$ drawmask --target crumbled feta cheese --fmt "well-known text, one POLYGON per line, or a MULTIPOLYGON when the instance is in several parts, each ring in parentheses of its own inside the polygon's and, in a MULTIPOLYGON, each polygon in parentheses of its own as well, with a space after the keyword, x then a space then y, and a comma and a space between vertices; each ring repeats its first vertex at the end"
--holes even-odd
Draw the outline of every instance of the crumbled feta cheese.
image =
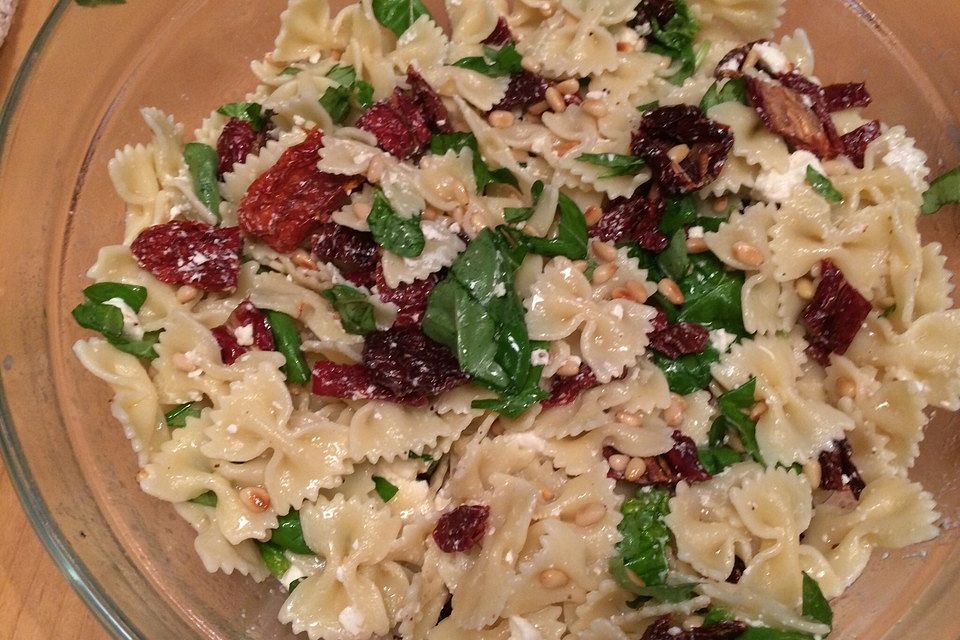
POLYGON ((495 286, 493 290, 494 295, 499 298, 505 296, 507 292, 504 283, 498 282, 495 286))
POLYGON ((230 434, 233 435, 237 433, 238 431, 238 425, 234 424, 230 424, 226 427, 226 431, 230 434))
POLYGON ((640 39, 640 34, 632 28, 624 26, 613 35, 617 42, 623 42, 632 45, 636 45, 640 39))
POLYGON ((252 324, 238 326, 234 331, 234 336, 239 346, 251 346, 254 342, 254 329, 252 324))
POLYGON ((539 452, 543 452, 546 446, 546 442, 543 438, 529 431, 508 435, 510 443, 522 448, 539 452))
POLYGON ((624 307, 620 304, 615 304, 612 309, 612 315, 619 320, 624 318, 624 307))
POLYGON ((298 114, 294 114, 292 121, 295 126, 303 127, 306 124, 307 120, 298 114))
POLYGON ((604 99, 610 94, 605 88, 600 90, 593 90, 586 93, 585 97, 588 99, 599 100, 604 99))
POLYGON ((355 635, 359 634, 363 630, 364 622, 363 614, 357 609, 349 605, 341 611, 338 616, 339 622, 348 633, 355 635))
POLYGON ((753 46, 753 51, 757 53, 765 68, 772 73, 777 74, 785 73, 789 70, 790 64, 786 57, 778 47, 774 43, 761 42, 753 46))
POLYGON ((531 353, 530 361, 532 366, 544 366, 549 364, 550 359, 549 352, 544 349, 534 349, 531 353))
POLYGON ((736 340, 736 336, 722 329, 711 331, 709 336, 710 342, 714 349, 721 353, 725 353, 729 350, 731 346, 736 340))
POLYGON ((144 332, 139 320, 137 313, 122 299, 118 297, 105 300, 104 304, 115 307, 121 311, 124 323, 123 330, 123 334, 127 337, 136 340, 140 340, 144 337, 144 332))
POLYGON ((672 627, 670 627, 667 631, 668 635, 673 636, 677 636, 681 634, 683 630, 679 627, 675 626, 672 627))
POLYGON ((756 181, 754 188, 755 195, 760 199, 771 202, 783 202, 790 197, 794 189, 805 182, 807 168, 812 167, 821 174, 825 174, 824 168, 817 157, 808 151, 796 151, 789 156, 789 165, 786 171, 782 173, 774 170, 761 172, 756 181))
POLYGON ((316 64, 321 60, 321 56, 320 52, 315 52, 309 56, 308 61, 312 64, 316 64))
POLYGON ((688 229, 688 238, 695 239, 704 238, 705 234, 705 229, 701 226, 693 226, 688 229))
POLYGON ((175 218, 191 210, 190 204, 183 204, 178 204, 171 207, 170 214, 170 218, 175 218))
POLYGON ((925 179, 929 173, 926 163, 927 157, 925 153, 915 147, 913 139, 908 137, 898 127, 886 133, 888 141, 888 150, 881 160, 886 166, 899 168, 906 173, 914 187, 919 191, 926 191, 925 179))
POLYGON ((510 640, 542 640, 542 636, 535 626, 523 617, 517 616, 511 616, 509 619, 510 633, 510 640))

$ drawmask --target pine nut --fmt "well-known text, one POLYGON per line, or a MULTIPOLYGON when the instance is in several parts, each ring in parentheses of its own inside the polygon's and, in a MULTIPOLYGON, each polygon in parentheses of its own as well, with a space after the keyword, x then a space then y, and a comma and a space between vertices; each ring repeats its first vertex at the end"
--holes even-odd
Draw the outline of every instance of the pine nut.
POLYGON ((571 377, 577 375, 580 369, 580 362, 576 359, 570 358, 557 370, 557 374, 562 377, 571 377))
POLYGON ((614 244, 598 241, 594 241, 592 246, 595 254, 601 260, 607 262, 614 262, 618 256, 618 250, 612 245, 614 244))
POLYGON ((461 206, 456 206, 451 213, 451 217, 459 224, 463 224, 465 213, 465 209, 461 206))
POLYGON ((468 205, 470 201, 470 197, 466 187, 462 181, 456 179, 451 182, 450 189, 453 194, 454 198, 458 204, 464 206, 468 205))
POLYGON ((630 461, 630 457, 622 454, 615 454, 606 459, 611 470, 622 473, 626 468, 630 461))
POLYGON ((765 259, 761 250, 754 245, 743 241, 737 241, 732 247, 732 254, 735 259, 749 267, 757 267, 763 264, 765 259))
POLYGON ((687 407, 687 403, 685 399, 676 394, 671 394, 671 401, 669 406, 663 412, 664 419, 667 425, 671 427, 678 427, 683 421, 684 413, 687 407))
POLYGON ((616 272, 618 268, 616 264, 611 262, 598 266, 594 271, 592 281, 593 285, 600 285, 605 283, 611 279, 616 272))
POLYGON ((551 110, 557 113, 562 113, 566 108, 566 103, 564 97, 556 87, 552 86, 547 89, 545 93, 545 99, 551 110))
POLYGON ((700 254, 710 250, 704 238, 687 238, 686 243, 686 247, 689 254, 700 254))
POLYGON ((630 299, 640 304, 645 303, 649 297, 647 290, 643 284, 635 280, 627 281, 626 288, 630 299))
POLYGON ((678 305, 682 305, 686 299, 675 281, 669 278, 665 278, 658 283, 658 291, 673 304, 678 305))
POLYGON ((575 78, 569 78, 559 82, 556 86, 557 90, 563 95, 570 95, 578 92, 580 88, 579 81, 575 78))
POLYGON ((255 512, 264 512, 270 507, 271 503, 268 493, 263 489, 259 487, 246 487, 239 492, 241 498, 249 509, 255 512))
POLYGON ((617 299, 630 300, 630 294, 628 290, 624 287, 616 287, 612 290, 610 295, 611 299, 617 299))
POLYGON ((318 266, 315 260, 304 252, 302 251, 298 251, 292 255, 291 260, 297 267, 308 270, 317 270, 318 266))
POLYGON ((857 396, 857 385, 851 378, 844 376, 837 379, 836 386, 837 393, 842 397, 853 398, 857 396))
POLYGON ((679 144, 667 151, 667 156, 675 163, 680 163, 688 157, 690 152, 690 147, 685 144, 679 144))
POLYGON ((543 571, 539 575, 539 582, 544 587, 550 589, 560 588, 566 586, 569 582, 569 576, 564 572, 560 570, 551 568, 543 571))
POLYGON ((802 300, 810 300, 814 297, 816 290, 814 283, 808 278, 802 278, 796 281, 795 288, 798 295, 802 300))
POLYGON ((140 469, 137 474, 136 477, 137 482, 140 483, 144 482, 150 476, 149 472, 145 469, 140 469))
POLYGON ((180 304, 185 304, 197 299, 200 294, 199 289, 190 285, 184 285, 179 287, 176 293, 176 299, 180 304))
POLYGON ((884 296, 877 301, 880 307, 886 309, 894 306, 896 302, 895 298, 891 296, 884 296))
POLYGON ((683 629, 690 631, 697 628, 702 627, 705 620, 703 616, 692 615, 687 617, 684 621, 682 625, 683 629))
POLYGON ((640 415, 631 412, 620 410, 614 416, 619 423, 634 427, 640 426, 642 423, 642 419, 640 415))
POLYGON ((376 156, 371 159, 368 165, 366 176, 369 182, 375 184, 379 183, 383 176, 385 170, 384 161, 380 156, 376 156))
POLYGON ((608 114, 608 109, 604 101, 590 98, 592 99, 586 99, 581 105, 581 109, 586 113, 596 118, 602 118, 608 114))
POLYGON ((630 482, 639 482, 643 477, 646 471, 646 463, 641 457, 634 457, 629 462, 624 472, 624 478, 630 482))
POLYGON ((584 527, 588 527, 599 522, 606 516, 607 510, 606 506, 599 502, 591 502, 581 507, 575 515, 574 521, 577 526, 584 527))
POLYGON ((353 212, 356 218, 360 220, 366 220, 370 213, 372 209, 372 204, 369 202, 355 202, 352 206, 353 212))
POLYGON ((757 52, 755 48, 751 48, 751 49, 745 57, 744 61, 742 65, 741 69, 746 69, 754 67, 760 59, 759 52, 757 52))
POLYGON ((590 206, 585 210, 584 215, 586 222, 588 226, 593 226, 599 222, 603 215, 602 209, 597 206, 590 206))
POLYGON ((174 366, 179 370, 188 373, 194 371, 197 367, 184 353, 175 353, 171 359, 174 366))
POLYGON ((579 145, 579 143, 575 141, 559 141, 554 143, 553 148, 554 152, 558 155, 562 157, 567 155, 571 151, 579 145))
POLYGON ((633 45, 630 43, 625 41, 617 42, 616 47, 617 51, 621 53, 625 53, 630 51, 633 49, 633 45))
POLYGON ((810 460, 803 464, 803 472, 810 483, 811 487, 816 488, 820 485, 822 477, 822 470, 818 461, 810 460))
POLYGON ((749 417, 751 421, 756 421, 760 419, 768 410, 768 405, 763 401, 759 401, 753 405, 749 413, 749 417))
POLYGON ((502 110, 494 110, 489 114, 488 119, 489 124, 495 128, 501 129, 510 127, 514 123, 515 119, 513 112, 502 110))
POLYGON ((717 213, 722 213, 726 211, 729 205, 728 198, 725 196, 717 198, 713 201, 712 207, 713 211, 717 213))
POLYGON ((556 495, 554 491, 547 487, 542 485, 538 485, 538 493, 540 498, 545 502, 549 502, 555 499, 556 495))
POLYGON ((527 109, 527 113, 535 116, 539 116, 546 112, 550 108, 548 104, 545 100, 542 100, 529 106, 527 109))

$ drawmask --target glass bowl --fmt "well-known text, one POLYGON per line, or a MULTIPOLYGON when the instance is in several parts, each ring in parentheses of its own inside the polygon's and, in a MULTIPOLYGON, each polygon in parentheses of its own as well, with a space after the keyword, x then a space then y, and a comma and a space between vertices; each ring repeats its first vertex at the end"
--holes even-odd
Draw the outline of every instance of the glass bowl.
MULTIPOLYGON (((245 2, 166 0, 87 9, 61 0, 43 29, 18 76, 0 121, 0 300, 6 312, 0 331, 2 390, 0 440, 7 467, 35 529, 62 570, 104 625, 119 638, 289 638, 291 633, 274 620, 284 594, 236 575, 207 575, 193 549, 193 533, 168 505, 139 491, 135 457, 108 409, 108 387, 86 373, 72 355, 71 345, 82 334, 70 317, 98 248, 121 238, 122 204, 113 192, 105 166, 117 147, 148 137, 136 110, 150 104, 175 114, 192 129, 213 105, 240 98, 253 83, 247 63, 270 50, 284 0, 245 2)), ((876 100, 869 113, 889 122, 906 124, 939 172, 956 164, 960 152, 960 3, 929 0, 915 4, 892 0, 791 0, 783 29, 806 24, 818 56, 822 80, 865 80, 876 100)), ((899 552, 877 553, 863 577, 836 604, 838 625, 833 640, 960 639, 960 617, 953 608, 960 600, 960 528, 948 528, 959 516, 960 416, 940 413, 931 424, 913 475, 936 495, 947 526, 938 540, 899 552)), ((924 238, 945 243, 951 270, 960 270, 960 212, 953 210, 923 220, 924 238)))

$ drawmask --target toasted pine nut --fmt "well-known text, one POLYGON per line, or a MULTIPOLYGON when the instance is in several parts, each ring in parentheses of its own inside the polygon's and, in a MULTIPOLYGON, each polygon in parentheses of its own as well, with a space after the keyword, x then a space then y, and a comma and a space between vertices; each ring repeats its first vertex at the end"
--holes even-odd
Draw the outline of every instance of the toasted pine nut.
POLYGON ((735 259, 749 267, 757 267, 763 264, 765 259, 761 250, 754 245, 743 241, 738 241, 732 245, 732 254, 735 259))
POLYGON ((768 405, 763 401, 759 401, 753 405, 749 413, 749 417, 751 421, 756 421, 764 415, 765 415, 768 410, 768 405))
POLYGON ((513 112, 502 110, 494 110, 489 114, 488 119, 489 124, 495 128, 499 128, 501 129, 510 127, 514 123, 515 119, 513 112))
POLYGON ((611 262, 608 262, 596 268, 593 274, 592 283, 595 285, 600 285, 610 280, 616 272, 618 268, 616 264, 611 262))
POLYGON ((799 297, 804 300, 811 300, 815 294, 816 288, 813 282, 808 278, 804 277, 796 281, 795 286, 796 291, 799 297))
POLYGON ((563 95, 570 95, 578 92, 580 88, 579 81, 575 78, 569 78, 559 82, 556 86, 557 90, 563 95))
POLYGON ((843 397, 854 398, 857 394, 857 385, 853 380, 843 375, 842 377, 838 378, 836 384, 836 389, 838 394, 843 397))
POLYGON ((646 471, 646 463, 641 457, 634 457, 629 462, 624 472, 624 478, 628 481, 633 482, 637 482, 642 479, 646 471))
POLYGON ((877 301, 878 305, 882 308, 886 309, 891 307, 895 305, 896 301, 894 297, 890 296, 884 296, 877 301))
POLYGON ((544 100, 542 100, 529 106, 527 109, 527 113, 531 115, 539 116, 546 112, 550 108, 548 103, 544 100))
POLYGON ((588 527, 602 520, 605 516, 607 512, 606 506, 599 502, 592 502, 584 505, 579 509, 574 517, 574 521, 577 526, 584 527, 588 527))
POLYGON ((696 628, 702 627, 704 623, 704 616, 692 615, 687 617, 684 621, 682 625, 683 629, 689 631, 696 628))
POLYGON ((617 42, 616 47, 617 51, 621 53, 625 53, 630 51, 633 49, 633 45, 630 43, 625 41, 617 42))
POLYGON ((809 481, 811 486, 815 488, 819 487, 822 477, 822 470, 818 461, 810 460, 803 464, 803 472, 809 481))
POLYGON ((188 373, 194 371, 197 367, 192 361, 192 360, 182 353, 175 353, 171 359, 174 366, 179 370, 188 373))
POLYGON ((674 163, 679 163, 686 159, 690 152, 690 147, 685 144, 679 144, 667 151, 667 155, 674 163))
POLYGON ((318 270, 318 265, 314 259, 304 252, 298 251, 292 255, 291 260, 297 267, 308 270, 318 270))
POLYGON ((571 151, 579 145, 579 143, 575 141, 559 141, 554 143, 553 148, 554 152, 558 155, 562 157, 567 155, 571 151))
POLYGON ((546 588, 551 589, 559 588, 563 587, 569 583, 569 576, 564 572, 560 570, 551 568, 545 570, 540 573, 538 578, 541 585, 546 588))
POLYGON ((689 254, 700 254, 710 250, 704 238, 700 237, 696 238, 692 237, 686 239, 686 247, 689 254))
POLYGON ((611 470, 622 473, 626 468, 630 461, 630 457, 622 454, 615 454, 606 459, 611 470))
POLYGON ((577 374, 580 368, 580 362, 573 358, 569 358, 557 371, 557 375, 564 377, 571 377, 577 374))
POLYGON ((551 110, 557 113, 562 113, 566 108, 566 103, 564 97, 556 87, 554 86, 547 88, 545 94, 545 99, 551 110))
POLYGON ((270 507, 271 503, 269 495, 265 490, 259 487, 246 487, 240 491, 240 497, 248 508, 255 512, 264 512, 270 507))
POLYGON ((454 198, 459 205, 465 206, 469 204, 470 200, 469 194, 466 187, 463 182, 455 178, 450 185, 450 190, 452 191, 454 198))
POLYGON ((369 202, 354 202, 352 206, 353 212, 356 217, 361 220, 366 220, 370 213, 372 209, 372 204, 369 202))
POLYGON ((180 304, 185 304, 194 300, 197 299, 200 294, 199 289, 190 285, 184 285, 179 287, 176 293, 176 299, 180 304))
POLYGON ((616 287, 610 292, 611 299, 622 299, 626 300, 630 299, 630 294, 626 287, 616 287))
POLYGON ((725 212, 728 208, 729 202, 727 196, 716 198, 713 202, 712 207, 713 211, 719 213, 725 212))
POLYGON ((459 224, 463 224, 465 213, 466 213, 464 207, 460 206, 456 206, 451 213, 451 217, 459 224))
POLYGON ((602 217, 603 213, 601 208, 597 206, 590 206, 585 210, 584 215, 586 222, 588 226, 592 226, 598 223, 602 217))
POLYGON ((640 426, 642 423, 642 419, 640 415, 628 411, 620 410, 615 415, 617 422, 630 426, 640 426))
POLYGON ((542 485, 538 485, 538 493, 541 499, 545 502, 549 502, 555 499, 556 495, 554 491, 547 487, 542 485))
POLYGON ((140 469, 137 474, 136 477, 137 482, 140 483, 144 482, 149 476, 149 472, 145 469, 140 469))
POLYGON ((634 280, 627 281, 626 288, 630 299, 640 304, 645 303, 649 297, 646 287, 638 281, 634 280))
POLYGON ((385 170, 384 161, 380 156, 376 156, 371 159, 368 165, 366 176, 369 182, 375 184, 379 183, 383 176, 385 170))
POLYGON ((591 98, 583 101, 581 108, 584 112, 596 118, 602 118, 609 112, 605 102, 601 100, 591 98))
POLYGON ((594 252, 599 259, 608 262, 612 262, 616 260, 618 256, 618 250, 610 243, 599 241, 594 241, 592 244, 594 252))
POLYGON ((667 300, 676 305, 682 305, 686 299, 675 281, 669 278, 665 278, 658 283, 658 291, 667 298, 667 300))
POLYGON ((671 394, 671 404, 664 410, 663 415, 665 421, 668 426, 673 427, 679 426, 683 420, 684 413, 687 407, 687 403, 684 398, 676 394, 671 394))

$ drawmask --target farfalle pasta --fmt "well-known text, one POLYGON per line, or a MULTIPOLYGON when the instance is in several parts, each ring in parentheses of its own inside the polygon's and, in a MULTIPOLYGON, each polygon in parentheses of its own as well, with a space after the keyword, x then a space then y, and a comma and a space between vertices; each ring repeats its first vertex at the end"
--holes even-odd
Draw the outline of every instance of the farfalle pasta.
POLYGON ((934 538, 939 517, 933 497, 911 479, 932 407, 960 408, 960 322, 941 244, 922 242, 917 216, 955 198, 902 127, 869 119, 870 94, 862 84, 823 85, 814 74, 814 54, 803 30, 772 40, 785 6, 782 0, 539 0, 451 1, 435 12, 407 0, 361 0, 333 14, 326 0, 290 0, 273 51, 251 65, 257 85, 219 106, 189 134, 173 116, 145 107, 145 137, 118 150, 107 169, 126 212, 118 243, 101 248, 74 318, 101 335, 76 342, 76 357, 113 390, 112 410, 138 457, 141 489, 172 506, 196 533, 197 568, 275 581, 287 595, 278 620, 312 640, 410 639, 640 640, 758 637, 820 638, 832 629, 827 602, 855 584, 875 549, 895 549, 934 538))

